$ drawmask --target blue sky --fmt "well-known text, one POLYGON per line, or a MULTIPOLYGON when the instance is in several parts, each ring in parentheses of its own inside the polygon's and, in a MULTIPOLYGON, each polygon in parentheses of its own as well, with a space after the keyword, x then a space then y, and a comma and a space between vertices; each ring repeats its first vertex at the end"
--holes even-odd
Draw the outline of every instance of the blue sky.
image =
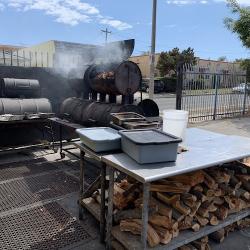
MULTIPOLYGON (((136 38, 136 46, 134 54, 139 54, 150 49, 151 29, 152 0, 0 0, 0 25, 1 29, 0 44, 31 45, 43 42, 49 40, 59 40, 84 43, 99 44, 104 43, 104 35, 100 30, 107 27, 113 33, 109 37, 110 41, 132 38, 136 38)), ((235 34, 233 34, 224 27, 223 18, 232 15, 226 5, 225 0, 158 0, 157 37, 157 52, 165 51, 175 47, 179 47, 184 49, 190 46, 194 48, 197 56, 204 58, 216 59, 221 56, 225 56, 230 60, 237 58, 245 58, 250 56, 249 50, 244 49, 241 43, 235 34)), ((242 5, 250 6, 250 0, 239 0, 242 5)))

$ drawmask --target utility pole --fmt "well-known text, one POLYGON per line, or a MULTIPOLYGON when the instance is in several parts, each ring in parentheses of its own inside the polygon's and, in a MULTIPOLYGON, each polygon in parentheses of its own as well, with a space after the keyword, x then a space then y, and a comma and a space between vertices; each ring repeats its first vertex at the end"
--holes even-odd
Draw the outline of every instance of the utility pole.
POLYGON ((155 64, 155 56, 156 38, 156 26, 157 8, 157 0, 153 0, 153 5, 152 22, 152 30, 151 47, 150 64, 150 75, 149 92, 149 99, 153 99, 154 95, 154 82, 155 64))
POLYGON ((107 43, 108 39, 108 34, 109 34, 113 33, 110 31, 109 32, 107 27, 105 30, 101 30, 104 34, 105 32, 105 43, 107 43))

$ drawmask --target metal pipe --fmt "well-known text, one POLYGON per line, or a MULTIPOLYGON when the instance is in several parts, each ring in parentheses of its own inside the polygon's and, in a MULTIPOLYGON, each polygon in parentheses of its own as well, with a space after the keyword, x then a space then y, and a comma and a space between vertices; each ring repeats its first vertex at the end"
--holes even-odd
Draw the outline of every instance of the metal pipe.
POLYGON ((152 23, 152 30, 151 47, 151 52, 150 69, 150 75, 149 92, 149 98, 152 99, 153 99, 154 95, 154 82, 155 64, 155 54, 156 36, 156 26, 157 8, 157 0, 153 0, 153 6, 152 23))

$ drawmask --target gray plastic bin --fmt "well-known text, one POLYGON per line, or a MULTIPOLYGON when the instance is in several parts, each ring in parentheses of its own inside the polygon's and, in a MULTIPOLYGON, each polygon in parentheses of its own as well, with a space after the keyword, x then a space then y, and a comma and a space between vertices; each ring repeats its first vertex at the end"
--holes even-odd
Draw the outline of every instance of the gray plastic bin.
POLYGON ((76 132, 78 133, 82 143, 91 149, 96 152, 101 152, 119 150, 121 147, 121 137, 116 130, 113 129, 108 127, 97 127, 95 128, 87 128, 77 129, 76 132))
POLYGON ((121 142, 122 150, 132 158, 136 161, 141 164, 152 163, 166 162, 175 161, 177 156, 178 145, 181 141, 181 139, 169 134, 167 134, 161 131, 153 129, 149 129, 145 130, 123 130, 118 132, 121 136, 121 142))

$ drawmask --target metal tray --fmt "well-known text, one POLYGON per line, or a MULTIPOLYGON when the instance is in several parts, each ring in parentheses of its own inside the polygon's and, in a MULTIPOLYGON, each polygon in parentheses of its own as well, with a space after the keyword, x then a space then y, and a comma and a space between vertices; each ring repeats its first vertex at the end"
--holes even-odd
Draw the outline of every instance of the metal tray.
POLYGON ((158 128, 160 125, 161 124, 157 122, 141 121, 137 121, 135 122, 125 122, 123 123, 123 127, 127 129, 143 129, 158 128))
POLYGON ((7 114, 3 114, 5 115, 0 115, 0 121, 18 121, 23 120, 25 116, 23 115, 17 115, 7 114))
POLYGON ((141 121, 145 121, 146 119, 145 117, 139 114, 132 112, 122 112, 120 113, 111 113, 111 118, 114 124, 116 124, 120 126, 123 125, 124 122, 130 122, 141 121))

